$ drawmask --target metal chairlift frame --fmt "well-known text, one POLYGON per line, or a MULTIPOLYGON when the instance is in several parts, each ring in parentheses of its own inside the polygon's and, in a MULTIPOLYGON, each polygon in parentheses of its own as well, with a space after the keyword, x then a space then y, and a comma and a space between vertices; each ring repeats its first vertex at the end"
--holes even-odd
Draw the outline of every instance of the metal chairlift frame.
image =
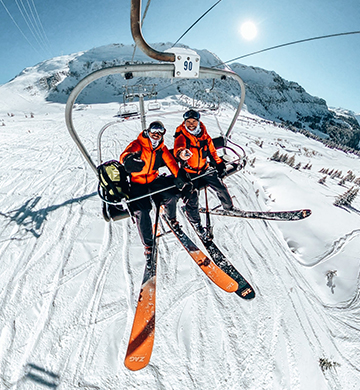
MULTIPOLYGON (((175 54, 168 52, 159 52, 150 47, 145 41, 142 35, 140 22, 141 6, 141 0, 131 0, 131 31, 135 42, 138 47, 150 57, 168 63, 129 64, 101 69, 90 74, 81 80, 74 88, 70 94, 66 104, 65 113, 66 124, 69 132, 75 143, 94 172, 97 177, 97 166, 94 162, 88 151, 83 144, 75 128, 73 121, 73 111, 76 100, 80 93, 91 83, 103 77, 120 74, 126 80, 135 77, 162 78, 175 79, 175 54)), ((240 85, 241 92, 239 104, 237 108, 225 135, 223 144, 224 148, 239 115, 245 100, 245 86, 243 80, 236 73, 229 70, 203 67, 200 66, 198 79, 216 79, 220 80, 231 79, 236 81, 240 85)), ((143 117, 145 117, 144 107, 139 106, 143 117)))

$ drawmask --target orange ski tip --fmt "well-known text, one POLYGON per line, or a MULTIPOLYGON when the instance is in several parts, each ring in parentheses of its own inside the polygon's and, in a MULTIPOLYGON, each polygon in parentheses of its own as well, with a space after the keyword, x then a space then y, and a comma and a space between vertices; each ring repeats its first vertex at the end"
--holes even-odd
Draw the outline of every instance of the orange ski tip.
POLYGON ((254 291, 250 288, 246 288, 245 290, 241 291, 241 293, 240 293, 243 298, 246 298, 251 299, 255 297, 255 295, 254 291))
POLYGON ((127 368, 133 371, 139 370, 145 367, 149 363, 152 351, 154 340, 155 318, 155 313, 147 323, 138 324, 138 326, 134 326, 133 329, 132 334, 130 339, 126 356, 124 363, 127 368))
POLYGON ((155 281, 155 277, 148 280, 141 288, 140 294, 131 332, 127 351, 124 363, 127 368, 133 371, 139 370, 145 367, 149 363, 154 342, 155 330, 155 292, 156 288, 155 281))
POLYGON ((148 365, 149 360, 144 358, 143 356, 135 356, 137 357, 132 357, 125 359, 125 363, 124 363, 126 367, 127 368, 132 371, 137 371, 142 369, 148 365))
POLYGON ((214 264, 212 260, 209 259, 201 250, 192 252, 193 258, 200 267, 205 274, 215 283, 221 288, 227 292, 234 292, 238 290, 238 283, 222 270, 214 264))

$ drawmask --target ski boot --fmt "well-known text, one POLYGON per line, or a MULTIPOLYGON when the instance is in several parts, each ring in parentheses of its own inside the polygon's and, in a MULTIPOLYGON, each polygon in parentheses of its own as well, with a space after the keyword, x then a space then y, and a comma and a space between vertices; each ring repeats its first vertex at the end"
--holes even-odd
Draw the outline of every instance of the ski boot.
POLYGON ((211 241, 212 237, 211 236, 207 230, 207 229, 202 226, 200 222, 198 223, 193 223, 193 225, 197 233, 202 241, 211 241))
POLYGON ((176 218, 173 218, 168 220, 171 227, 175 232, 179 232, 180 228, 180 225, 176 218))

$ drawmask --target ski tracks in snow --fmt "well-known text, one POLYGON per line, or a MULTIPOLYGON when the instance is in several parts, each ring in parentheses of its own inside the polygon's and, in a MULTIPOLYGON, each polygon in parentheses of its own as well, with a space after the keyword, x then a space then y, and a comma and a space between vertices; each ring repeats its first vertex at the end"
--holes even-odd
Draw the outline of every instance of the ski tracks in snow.
MULTIPOLYGON (((326 383, 318 365, 318 359, 323 356, 338 355, 338 340, 333 339, 332 349, 324 351, 323 346, 331 336, 331 330, 334 326, 323 311, 323 305, 301 273, 293 255, 287 247, 285 241, 281 239, 268 221, 255 221, 230 218, 222 232, 215 232, 216 239, 227 255, 255 288, 258 296, 249 304, 241 308, 245 313, 241 317, 242 325, 235 334, 244 334, 244 340, 230 347, 235 357, 241 355, 236 346, 250 352, 244 359, 249 365, 243 364, 242 377, 243 383, 248 383, 249 389, 272 389, 280 383, 283 389, 303 389, 307 388, 328 389, 341 389, 340 379, 329 372, 326 383), (314 372, 302 372, 297 363, 301 358, 313 360, 314 372), (240 251, 236 244, 239 240, 243 244, 240 251), (293 339, 293 334, 302 336, 297 339, 293 339), (300 294, 303 299, 297 299, 300 294), (271 297, 277 297, 276 302, 271 297), (261 366, 261 372, 256 370, 261 366)), ((231 193, 235 195, 237 206, 243 209, 256 209, 260 206, 252 203, 248 193, 254 192, 251 182, 244 176, 240 179, 230 178, 231 193)), ((232 329, 235 325, 230 322, 226 329, 232 329)), ((216 227, 216 218, 212 219, 216 227)), ((224 313, 234 313, 229 310, 224 313)), ((241 363, 237 362, 236 367, 241 363)))
MULTIPOLYGON (((54 120, 50 123, 52 137, 49 141, 47 123, 33 122, 31 131, 24 134, 21 144, 5 159, 7 170, 1 173, 1 196, 11 196, 12 202, 0 200, 0 252, 5 262, 0 280, 1 317, 0 350, 1 385, 7 390, 37 390, 41 385, 40 376, 46 379, 49 387, 65 389, 200 389, 204 388, 225 389, 245 388, 251 390, 274 390, 340 389, 360 362, 352 345, 359 332, 359 294, 340 308, 323 304, 310 285, 291 251, 271 222, 245 220, 213 216, 216 243, 233 264, 256 289, 256 298, 250 302, 222 291, 207 278, 171 234, 161 238, 158 266, 155 346, 149 366, 140 372, 128 372, 123 363, 144 268, 143 250, 135 227, 130 220, 107 224, 102 220, 99 200, 95 195, 96 178, 78 153, 65 129, 54 120), (329 357, 342 365, 338 373, 328 371, 324 376, 318 364, 319 357, 329 357), (18 164, 25 154, 27 159, 25 166, 18 164), (305 358, 312 364, 297 364, 305 358)), ((238 207, 245 209, 261 209, 254 196, 255 189, 247 174, 238 173, 226 181, 238 207)), ((334 244, 330 252, 321 257, 323 261, 340 252, 360 232, 354 231, 334 244)), ((179 220, 188 234, 198 243, 197 237, 179 211, 179 220)))
MULTIPOLYGON (((49 383, 55 386, 54 378, 58 379, 60 374, 63 383, 80 383, 83 368, 91 353, 90 346, 94 333, 94 325, 99 317, 114 316, 117 309, 121 312, 121 305, 112 303, 107 306, 108 312, 100 313, 100 304, 112 262, 119 259, 113 241, 111 224, 104 229, 102 221, 94 228, 92 211, 84 211, 84 202, 93 196, 89 190, 92 186, 83 161, 77 155, 78 168, 73 171, 74 150, 68 138, 61 145, 65 150, 59 151, 59 140, 53 140, 50 149, 48 136, 44 133, 44 144, 39 143, 41 137, 37 136, 35 142, 26 145, 26 155, 28 159, 25 170, 19 167, 19 161, 23 160, 23 151, 21 147, 10 157, 1 190, 13 198, 12 209, 1 207, 1 253, 7 253, 6 278, 2 279, 1 290, 2 305, 0 315, 2 324, 0 338, 2 343, 1 358, 1 381, 6 388, 27 389, 37 388, 39 383, 49 383), (24 172, 36 172, 24 181, 24 172), (39 377, 39 373, 51 382, 39 377), (13 361, 19 362, 13 367, 13 361), (78 196, 85 193, 89 196, 78 196)), ((96 208, 100 207, 97 200, 96 208)))

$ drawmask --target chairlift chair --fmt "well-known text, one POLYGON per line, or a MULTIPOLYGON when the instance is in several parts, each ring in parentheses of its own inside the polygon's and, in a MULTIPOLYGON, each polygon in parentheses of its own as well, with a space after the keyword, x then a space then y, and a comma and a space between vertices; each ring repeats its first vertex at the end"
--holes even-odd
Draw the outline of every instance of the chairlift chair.
POLYGON ((157 111, 161 109, 161 105, 157 100, 156 98, 155 101, 150 101, 148 104, 148 110, 151 111, 157 111))
MULTIPOLYGON (((93 72, 81 80, 74 88, 70 94, 66 104, 65 113, 66 124, 69 132, 75 143, 98 178, 97 166, 89 152, 82 142, 80 137, 75 128, 73 121, 73 111, 76 100, 80 93, 91 83, 103 77, 111 75, 121 75, 125 80, 136 77, 147 78, 163 78, 172 80, 180 78, 221 80, 230 79, 235 81, 239 84, 241 91, 240 100, 237 109, 224 137, 218 137, 214 139, 215 147, 223 149, 224 153, 231 150, 237 156, 229 168, 228 174, 241 168, 246 156, 244 151, 234 151, 234 145, 228 146, 230 135, 242 108, 245 98, 245 86, 240 76, 230 70, 201 67, 199 63, 200 58, 194 51, 181 48, 176 48, 170 49, 164 52, 159 52, 148 46, 141 34, 139 19, 140 19, 139 0, 132 0, 131 23, 132 33, 136 44, 140 48, 150 57, 165 62, 159 63, 129 64, 101 69, 93 72)), ((142 128, 146 128, 145 115, 143 100, 139 99, 140 113, 142 124, 142 128)), ((129 115, 139 111, 129 107, 123 110, 122 115, 129 115)), ((99 132, 103 133, 104 129, 99 132)))
POLYGON ((116 116, 123 118, 127 118, 129 117, 141 115, 140 114, 138 107, 136 103, 122 103, 119 108, 119 110, 116 116))

